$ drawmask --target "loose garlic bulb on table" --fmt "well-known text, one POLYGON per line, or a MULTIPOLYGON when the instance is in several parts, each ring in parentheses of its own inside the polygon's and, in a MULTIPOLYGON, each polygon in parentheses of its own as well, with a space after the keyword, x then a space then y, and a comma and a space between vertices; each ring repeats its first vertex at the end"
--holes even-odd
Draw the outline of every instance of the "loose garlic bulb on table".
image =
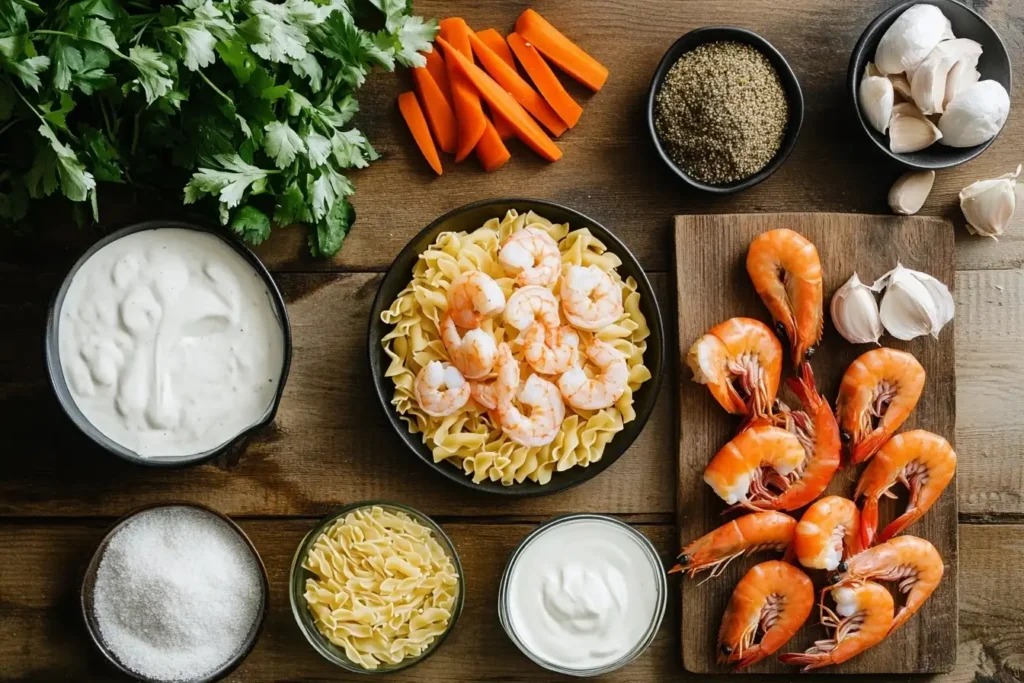
POLYGON ((1018 165, 1017 170, 994 179, 977 181, 965 188, 959 193, 960 205, 968 224, 968 230, 973 234, 996 238, 1001 235, 1009 224, 1015 211, 1016 201, 1016 184, 1023 167, 1018 165))

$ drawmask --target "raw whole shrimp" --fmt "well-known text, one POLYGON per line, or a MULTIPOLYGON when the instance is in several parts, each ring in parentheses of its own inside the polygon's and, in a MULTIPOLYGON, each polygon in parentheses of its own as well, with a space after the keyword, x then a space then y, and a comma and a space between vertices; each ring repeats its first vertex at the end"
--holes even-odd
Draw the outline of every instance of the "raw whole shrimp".
POLYGON ((523 446, 534 447, 544 446, 554 440, 560 430, 565 414, 565 407, 557 386, 537 375, 531 375, 520 390, 520 368, 508 345, 503 342, 498 348, 496 392, 498 420, 503 431, 511 440, 523 446), (515 405, 515 399, 529 408, 529 415, 524 414, 515 405))
POLYGON ((898 482, 908 487, 910 494, 906 511, 887 526, 878 538, 879 542, 885 542, 908 527, 923 516, 939 497, 954 477, 957 457, 949 442, 940 436, 923 430, 914 430, 893 436, 881 449, 861 474, 854 498, 864 497, 861 536, 864 547, 871 547, 878 524, 878 504, 882 495, 891 495, 890 490, 898 482))
POLYGON ((558 388, 568 404, 578 410, 599 410, 611 406, 624 394, 628 384, 629 372, 625 357, 609 343, 594 339, 588 346, 586 350, 587 357, 601 372, 593 378, 589 378, 581 367, 570 368, 558 380, 558 388))
POLYGON ((715 399, 730 413, 758 417, 769 413, 778 391, 782 364, 782 350, 780 342, 767 326, 759 321, 748 318, 732 318, 713 327, 693 344, 687 354, 687 362, 693 373, 693 381, 707 385, 715 399))
POLYGON ((422 367, 414 382, 414 393, 419 407, 430 416, 443 417, 453 414, 465 406, 470 397, 470 387, 459 370, 450 364, 435 360, 422 367))
POLYGON ((788 229, 776 229, 761 234, 752 241, 748 250, 746 267, 756 290, 769 310, 780 333, 785 335, 790 343, 794 366, 798 367, 812 355, 823 333, 823 303, 822 270, 818 253, 815 245, 798 233, 788 229))
POLYGON ((796 527, 793 545, 797 559, 804 567, 834 571, 840 564, 843 558, 852 556, 860 551, 860 513, 853 501, 837 496, 827 496, 817 501, 806 510, 796 527))
POLYGON ((556 328, 561 324, 558 312, 558 300, 551 291, 544 287, 530 285, 516 290, 510 297, 504 311, 504 318, 507 323, 518 330, 522 336, 535 321, 542 323, 546 329, 556 328))
POLYGON ((913 354, 889 348, 877 348, 863 354, 850 365, 843 376, 837 402, 837 414, 841 430, 841 438, 846 441, 854 464, 860 463, 873 456, 904 422, 915 407, 923 389, 926 377, 925 371, 913 354))
POLYGON ((546 287, 556 283, 561 267, 561 256, 557 243, 544 229, 533 227, 526 227, 506 237, 500 248, 498 258, 499 262, 508 274, 515 277, 518 286, 537 285, 546 287))
POLYGON ((803 571, 791 564, 780 561, 767 561, 752 567, 736 586, 724 614, 718 637, 718 663, 737 663, 737 669, 741 669, 770 655, 782 647, 800 628, 809 616, 815 601, 812 582, 803 571), (755 642, 758 632, 763 634, 759 642, 755 642))
POLYGON ((562 309, 566 319, 572 326, 580 330, 597 331, 618 321, 624 312, 621 286, 615 282, 609 274, 596 265, 583 266, 571 265, 561 281, 560 290, 562 309))
POLYGON ((898 536, 888 541, 858 553, 845 562, 845 570, 831 577, 829 582, 842 586, 868 581, 897 582, 900 592, 907 595, 905 603, 896 613, 889 632, 894 631, 916 613, 938 585, 944 572, 944 565, 938 552, 929 541, 913 536, 898 536))
POLYGON ((704 471, 704 480, 726 503, 758 510, 750 500, 774 496, 773 489, 784 491, 805 462, 806 456, 804 448, 797 437, 783 429, 765 424, 756 424, 739 433, 714 456, 704 471))
POLYGON ((685 546, 678 558, 678 562, 668 573, 686 571, 692 579, 700 571, 711 569, 708 579, 718 576, 736 558, 764 550, 785 551, 791 543, 797 522, 789 515, 774 511, 765 511, 744 515, 725 524, 685 546))
POLYGON ((448 312, 458 327, 465 329, 475 329, 485 319, 501 313, 505 306, 505 295, 495 280, 481 271, 466 271, 458 275, 452 282, 447 292, 448 312))
POLYGON ((529 326, 523 340, 525 359, 535 371, 542 374, 553 375, 562 373, 578 363, 579 334, 569 326, 561 325, 551 328, 538 320, 529 326))
POLYGON ((484 377, 492 371, 497 354, 497 346, 493 336, 479 328, 468 330, 464 336, 460 336, 452 315, 446 315, 441 321, 441 339, 447 351, 452 364, 459 370, 466 379, 478 379, 484 377))
POLYGON ((868 581, 845 586, 831 588, 831 595, 836 604, 835 612, 822 605, 820 623, 828 629, 835 629, 832 638, 816 641, 813 647, 802 653, 788 653, 780 655, 779 660, 784 663, 803 666, 802 672, 842 663, 865 651, 882 641, 891 629, 894 612, 894 601, 888 590, 878 584, 868 581))

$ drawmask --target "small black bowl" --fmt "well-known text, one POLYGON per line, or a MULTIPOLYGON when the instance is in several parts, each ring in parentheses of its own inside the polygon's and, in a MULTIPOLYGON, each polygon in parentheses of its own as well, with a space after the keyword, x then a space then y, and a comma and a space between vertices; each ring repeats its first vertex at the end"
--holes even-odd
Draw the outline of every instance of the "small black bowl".
POLYGON ((785 58, 770 42, 754 32, 736 27, 704 27, 685 34, 674 43, 665 54, 655 72, 649 89, 647 105, 647 119, 650 135, 661 159, 678 177, 694 188, 710 193, 724 195, 736 193, 750 188, 760 183, 778 170, 794 149, 802 126, 804 114, 804 99, 798 79, 785 58), (682 55, 703 44, 722 41, 729 41, 747 44, 755 48, 767 58, 776 71, 787 97, 789 108, 789 118, 785 135, 775 156, 764 168, 749 177, 726 184, 708 184, 694 178, 674 162, 663 145, 656 130, 655 121, 656 98, 670 69, 682 55))
POLYGON ((207 462, 230 448, 251 433, 266 426, 274 420, 284 389, 289 372, 292 353, 291 329, 284 298, 270 274, 259 259, 245 245, 219 230, 191 223, 168 220, 160 220, 136 224, 111 232, 86 249, 71 268, 53 297, 48 310, 44 338, 45 361, 50 383, 62 408, 72 423, 92 441, 109 452, 131 463, 157 468, 181 468, 207 462), (107 437, 82 414, 68 388, 60 361, 59 350, 60 311, 73 276, 90 257, 105 246, 125 236, 138 232, 164 228, 186 229, 211 234, 225 242, 253 268, 266 286, 284 335, 283 365, 279 383, 273 401, 261 419, 228 441, 210 450, 193 455, 169 458, 146 458, 107 437))
POLYGON ((867 64, 873 61, 876 48, 885 32, 905 10, 916 4, 930 4, 939 8, 951 22, 954 35, 958 38, 969 38, 979 43, 984 51, 977 66, 983 80, 996 80, 1012 93, 1011 63, 1006 47, 992 26, 976 11, 955 0, 904 0, 883 12, 870 23, 857 42, 850 59, 847 84, 853 108, 865 134, 883 154, 910 168, 924 170, 939 170, 958 166, 978 156, 994 142, 995 138, 975 147, 963 148, 948 147, 938 143, 918 152, 899 154, 890 151, 888 137, 875 130, 862 114, 859 101, 859 85, 867 64))
POLYGON ((613 464, 638 437, 653 410, 664 372, 664 331, 660 310, 649 280, 637 260, 611 231, 585 215, 562 205, 544 200, 511 198, 482 200, 453 210, 432 222, 405 246, 384 277, 373 303, 369 324, 368 348, 371 371, 377 395, 391 426, 406 445, 419 459, 449 479, 474 490, 509 496, 539 496, 565 490, 593 478, 613 464), (392 328, 381 321, 380 316, 410 281, 412 270, 420 255, 442 232, 474 231, 491 218, 502 218, 510 208, 522 213, 532 211, 556 223, 569 223, 572 230, 586 227, 623 261, 619 271, 624 278, 630 276, 637 282, 641 309, 651 331, 644 360, 653 377, 633 394, 636 419, 628 424, 608 442, 600 460, 585 467, 578 466, 554 474, 547 484, 541 485, 529 480, 509 486, 487 480, 476 484, 460 469, 445 461, 435 463, 430 448, 423 442, 421 434, 412 434, 390 402, 394 393, 394 383, 383 375, 390 361, 380 341, 392 328))

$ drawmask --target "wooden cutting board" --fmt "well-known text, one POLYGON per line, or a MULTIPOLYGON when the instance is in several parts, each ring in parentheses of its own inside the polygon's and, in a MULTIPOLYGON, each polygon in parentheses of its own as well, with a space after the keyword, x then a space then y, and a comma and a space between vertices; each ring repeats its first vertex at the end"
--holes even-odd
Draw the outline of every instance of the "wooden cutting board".
MULTIPOLYGON (((680 426, 678 513, 681 546, 730 519, 721 515, 726 506, 701 479, 707 462, 735 431, 738 421, 719 407, 706 388, 693 382, 684 358, 691 344, 713 325, 734 316, 750 316, 771 324, 770 316, 755 291, 745 270, 745 257, 752 238, 763 231, 781 227, 795 229, 817 245, 824 271, 826 322, 823 341, 812 362, 820 391, 834 404, 841 376, 850 363, 873 345, 849 345, 828 321, 828 304, 834 291, 855 271, 869 284, 900 262, 910 268, 928 272, 953 289, 955 264, 953 226, 947 221, 935 218, 874 216, 824 213, 676 216, 675 237, 680 349, 680 426)), ((877 646, 841 666, 822 670, 835 673, 915 673, 951 671, 955 664, 957 641, 957 498, 955 479, 929 512, 906 532, 932 541, 945 561, 945 574, 938 588, 912 620, 877 646)), ((706 574, 682 579, 682 650, 685 669, 697 673, 723 673, 730 670, 715 663, 716 638, 721 619, 735 584, 753 564, 778 556, 764 553, 734 561, 720 577, 699 584, 706 574)), ((885 335, 881 344, 913 352, 928 373, 925 389, 917 407, 901 429, 925 428, 953 441, 955 422, 954 322, 944 328, 938 340, 927 337, 904 343, 885 335)), ((780 652, 803 651, 816 640, 827 637, 816 607, 804 627, 780 652)), ((827 492, 851 497, 861 468, 843 467, 837 472, 827 492)), ((879 529, 906 507, 906 492, 900 485, 898 502, 882 500, 879 529)), ((781 665, 774 656, 745 670, 751 674, 793 672, 795 667, 781 665)), ((824 585, 825 571, 807 570, 818 589, 824 585)), ((792 374, 786 342, 784 377, 792 374)), ((785 390, 779 394, 792 405, 793 397, 785 390)))

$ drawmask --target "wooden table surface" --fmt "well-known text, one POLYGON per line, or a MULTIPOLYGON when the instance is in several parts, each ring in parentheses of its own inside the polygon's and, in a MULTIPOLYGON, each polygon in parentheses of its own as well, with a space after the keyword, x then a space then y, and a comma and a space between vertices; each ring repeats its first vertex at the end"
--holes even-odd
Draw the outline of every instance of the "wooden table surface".
MULTIPOLYGON (((362 93, 359 124, 386 158, 356 175, 358 222, 340 255, 332 261, 310 259, 302 229, 279 230, 259 251, 289 300, 295 347, 292 371, 276 422, 231 458, 185 471, 153 471, 123 464, 91 446, 62 415, 44 377, 41 338, 47 300, 80 249, 100 233, 61 219, 41 223, 33 241, 3 245, 0 257, 0 408, 4 437, 0 467, 0 681, 117 680, 88 642, 76 608, 79 573, 110 521, 138 505, 174 499, 204 502, 240 520, 268 565, 272 584, 272 612, 258 647, 231 679, 241 681, 345 680, 303 641, 288 610, 286 567, 300 538, 322 514, 348 502, 379 497, 409 503, 438 518, 450 532, 463 559, 468 591, 465 611, 453 636, 434 659, 393 678, 418 681, 547 680, 552 678, 520 655, 501 630, 496 613, 497 581, 509 551, 537 523, 559 513, 590 511, 617 514, 645 532, 667 558, 675 553, 675 382, 666 381, 653 416, 639 440, 619 462, 593 481, 560 495, 530 500, 495 500, 454 485, 414 461, 388 427, 369 386, 364 337, 371 299, 387 266, 407 240, 435 216, 469 201, 496 196, 536 196, 566 203, 613 228, 651 273, 667 325, 666 339, 674 340, 675 303, 671 288, 671 219, 674 214, 781 211, 887 212, 886 193, 899 171, 867 144, 851 113, 844 86, 849 55, 861 31, 891 0, 536 0, 532 5, 611 68, 609 84, 593 97, 571 86, 586 106, 580 125, 561 140, 565 159, 549 166, 515 143, 512 163, 496 174, 483 174, 471 160, 435 179, 414 149, 393 105, 397 91, 410 87, 407 76, 375 75, 362 93), (744 26, 762 34, 788 57, 804 88, 808 111, 797 149, 783 168, 767 182, 734 198, 712 198, 688 192, 660 165, 646 136, 643 108, 649 79, 664 50, 687 30, 711 24, 744 26)), ((956 332, 960 533, 960 638, 956 671, 931 678, 881 677, 876 680, 1004 683, 1024 679, 1024 362, 1024 210, 1000 242, 968 236, 957 213, 956 193, 968 183, 1012 170, 1024 157, 1024 96, 1018 86, 1009 122, 998 141, 979 160, 939 176, 922 214, 951 216, 957 221, 956 332)), ((690 680, 681 666, 676 592, 661 631, 646 655, 606 680, 690 680)), ((1024 71, 1024 1, 968 0, 1000 31, 1021 77, 1024 71)), ((471 26, 508 31, 527 1, 492 0, 458 6, 471 26)), ((160 215, 151 199, 106 195, 100 198, 109 225, 160 215)), ((454 6, 436 0, 416 0, 418 13, 444 17, 454 6)), ((674 381, 689 381, 670 353, 674 381)), ((772 680, 822 680, 792 675, 772 680)))

